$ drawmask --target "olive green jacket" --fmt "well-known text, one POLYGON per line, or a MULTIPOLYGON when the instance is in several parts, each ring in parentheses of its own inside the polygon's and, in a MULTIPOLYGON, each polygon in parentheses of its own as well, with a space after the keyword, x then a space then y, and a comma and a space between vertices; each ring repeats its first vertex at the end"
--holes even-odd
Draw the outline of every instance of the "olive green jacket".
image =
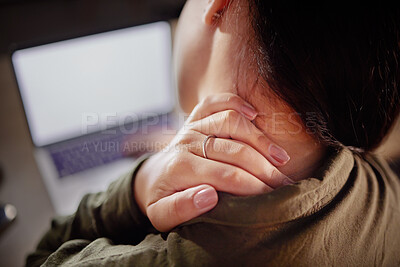
POLYGON ((70 266, 276 266, 400 266, 400 181, 383 160, 373 157, 362 158, 346 149, 333 152, 322 167, 313 177, 289 186, 285 186, 267 194, 248 197, 239 197, 219 192, 220 202, 211 212, 190 221, 166 233, 158 233, 140 211, 132 194, 132 180, 143 159, 138 161, 132 172, 111 184, 107 192, 86 195, 83 199, 76 213, 68 217, 54 219, 48 232, 27 260, 27 266, 45 265, 52 266, 64 264, 70 266))

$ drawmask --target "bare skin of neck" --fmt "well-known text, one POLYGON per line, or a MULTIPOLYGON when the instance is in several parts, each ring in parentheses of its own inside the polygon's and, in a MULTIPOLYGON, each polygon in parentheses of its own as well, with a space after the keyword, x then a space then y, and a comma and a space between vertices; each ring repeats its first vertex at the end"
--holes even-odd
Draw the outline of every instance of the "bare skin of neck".
POLYGON ((237 48, 237 41, 233 40, 231 35, 223 32, 219 32, 214 35, 212 54, 206 71, 199 85, 198 100, 208 95, 221 92, 230 92, 238 94, 254 106, 259 113, 258 117, 252 122, 267 136, 274 142, 286 150, 291 159, 285 166, 279 168, 280 171, 295 181, 311 177, 315 171, 321 166, 326 153, 326 147, 321 144, 313 137, 309 134, 295 111, 284 102, 273 94, 268 87, 268 85, 261 86, 258 81, 256 71, 251 70, 250 64, 238 64, 235 51, 237 48), (232 66, 236 66, 237 71, 232 71, 232 66))
MULTIPOLYGON (((313 174, 322 164, 326 154, 326 147, 320 144, 315 138, 308 134, 300 119, 297 114, 283 104, 281 100, 275 100, 275 105, 263 104, 263 110, 253 123, 260 129, 272 140, 285 149, 291 158, 289 162, 284 166, 278 169, 288 176, 293 180, 298 181, 306 178, 310 178, 313 174)), ((260 99, 252 102, 255 106, 261 107, 260 99)))
MULTIPOLYGON (((326 154, 326 147, 319 143, 312 135, 308 134, 306 129, 297 114, 279 99, 275 98, 269 99, 264 96, 257 97, 257 94, 245 99, 255 107, 259 114, 253 122, 268 138, 278 145, 285 149, 290 157, 290 161, 284 166, 279 168, 280 171, 295 181, 312 177, 313 174, 322 164, 326 154)), ((232 89, 231 92, 241 95, 239 92, 234 92, 232 89)), ((215 88, 215 83, 213 86, 207 88, 215 88)))

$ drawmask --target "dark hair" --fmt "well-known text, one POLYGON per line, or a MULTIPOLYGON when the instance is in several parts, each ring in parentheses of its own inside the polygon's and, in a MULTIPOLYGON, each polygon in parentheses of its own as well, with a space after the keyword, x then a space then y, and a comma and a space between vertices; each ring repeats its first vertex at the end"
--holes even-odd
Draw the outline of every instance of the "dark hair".
POLYGON ((304 1, 298 2, 301 6, 285 5, 285 1, 250 0, 250 12, 253 17, 253 25, 256 36, 256 58, 259 72, 276 94, 298 112, 307 128, 311 116, 314 121, 310 130, 320 141, 330 146, 346 146, 367 152, 377 147, 384 138, 395 121, 399 112, 400 50, 399 25, 400 13, 398 8, 383 9, 375 6, 370 8, 362 7, 355 8, 343 7, 306 5, 304 1))

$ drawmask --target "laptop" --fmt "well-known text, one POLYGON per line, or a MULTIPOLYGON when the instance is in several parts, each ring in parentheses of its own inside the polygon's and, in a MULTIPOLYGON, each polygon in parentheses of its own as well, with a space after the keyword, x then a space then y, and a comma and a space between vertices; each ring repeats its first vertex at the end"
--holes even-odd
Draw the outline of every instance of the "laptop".
POLYGON ((84 194, 105 190, 112 181, 130 170, 134 160, 125 154, 139 154, 146 151, 131 151, 139 148, 126 147, 126 140, 138 140, 155 132, 169 130, 173 121, 171 114, 175 101, 171 71, 171 30, 168 22, 157 22, 148 24, 27 48, 14 51, 11 58, 31 137, 34 147, 34 155, 56 213, 62 215, 73 213, 84 194))

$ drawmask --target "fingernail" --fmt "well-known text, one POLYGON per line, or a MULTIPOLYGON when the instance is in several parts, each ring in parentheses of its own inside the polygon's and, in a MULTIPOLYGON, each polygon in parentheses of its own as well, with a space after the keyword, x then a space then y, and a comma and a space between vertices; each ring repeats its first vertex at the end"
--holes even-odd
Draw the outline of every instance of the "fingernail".
POLYGON ((215 190, 211 188, 207 188, 207 189, 202 190, 195 194, 193 201, 194 201, 194 205, 199 209, 205 209, 215 205, 218 200, 218 198, 217 194, 215 190))
POLYGON ((256 110, 249 105, 243 105, 241 108, 241 110, 244 116, 245 115, 248 119, 252 120, 255 119, 255 118, 258 114, 256 110))
POLYGON ((282 182, 282 185, 291 185, 295 183, 295 181, 294 181, 289 178, 285 178, 282 182))
POLYGON ((272 157, 277 161, 282 164, 283 164, 287 163, 290 159, 290 158, 286 151, 282 148, 274 144, 271 144, 269 148, 269 152, 272 157))

